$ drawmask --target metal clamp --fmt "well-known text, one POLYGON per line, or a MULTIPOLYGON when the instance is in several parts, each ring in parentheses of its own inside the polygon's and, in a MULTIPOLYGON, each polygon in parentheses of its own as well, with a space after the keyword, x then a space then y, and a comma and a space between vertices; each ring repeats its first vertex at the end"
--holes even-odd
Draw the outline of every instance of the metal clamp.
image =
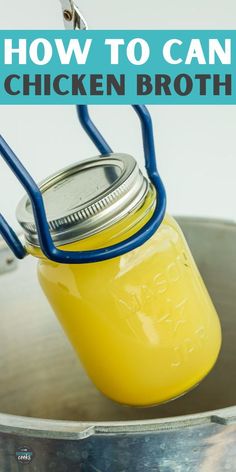
MULTIPOLYGON (((80 252, 60 250, 55 246, 50 233, 43 200, 40 190, 36 183, 11 149, 0 135, 0 153, 9 167, 23 186, 28 195, 31 202, 41 249, 45 256, 52 261, 60 263, 75 264, 97 262, 114 258, 126 253, 144 244, 157 230, 164 218, 166 206, 166 192, 158 172, 156 162, 152 122, 151 117, 147 109, 144 105, 134 105, 133 107, 139 117, 142 128, 143 142, 145 158, 145 164, 148 175, 156 190, 157 194, 157 203, 153 214, 149 221, 137 233, 125 240, 117 244, 97 250, 85 251, 80 252)), ((77 108, 78 114, 81 124, 96 146, 102 154, 110 154, 112 150, 90 119, 87 106, 80 104, 77 108)), ((21 259, 26 255, 26 251, 19 239, 3 217, 4 216, 0 215, 0 232, 5 240, 16 256, 21 259)))
MULTIPOLYGON (((142 130, 146 169, 149 177, 156 189, 157 195, 157 203, 153 215, 146 225, 133 236, 118 244, 97 250, 78 252, 60 250, 55 246, 50 233, 45 210, 43 199, 39 188, 28 172, 8 145, 0 135, 0 153, 12 171, 25 189, 31 202, 33 211, 41 249, 45 256, 49 259, 56 262, 74 264, 96 262, 113 258, 128 252, 140 246, 145 242, 153 235, 160 225, 164 217, 166 206, 166 196, 165 189, 157 170, 154 143, 152 121, 149 113, 146 107, 141 105, 132 105, 138 115, 141 122, 142 130)), ((80 104, 77 108, 79 120, 87 133, 98 149, 101 154, 111 154, 112 150, 96 127, 90 119, 87 106, 80 104)), ((61 0, 65 25, 66 29, 87 29, 87 25, 77 6, 75 0, 61 0)), ((27 255, 27 251, 16 234, 0 213, 0 233, 3 237, 17 258, 22 259, 27 255)))
POLYGON ((74 30, 86 30, 87 28, 87 24, 77 5, 77 3, 73 0, 60 0, 61 2, 63 14, 65 29, 74 30))

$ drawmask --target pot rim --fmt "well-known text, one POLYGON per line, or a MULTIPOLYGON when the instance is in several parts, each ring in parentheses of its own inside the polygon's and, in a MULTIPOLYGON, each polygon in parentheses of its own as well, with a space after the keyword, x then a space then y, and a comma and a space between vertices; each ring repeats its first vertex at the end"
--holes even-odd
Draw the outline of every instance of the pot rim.
POLYGON ((0 432, 8 434, 18 434, 31 437, 43 437, 49 439, 62 439, 81 440, 93 435, 102 434, 129 434, 150 432, 151 433, 204 425, 217 424, 224 426, 231 424, 236 424, 236 405, 232 407, 188 415, 147 420, 115 421, 107 421, 103 422, 55 420, 19 416, 8 414, 0 414, 0 432))

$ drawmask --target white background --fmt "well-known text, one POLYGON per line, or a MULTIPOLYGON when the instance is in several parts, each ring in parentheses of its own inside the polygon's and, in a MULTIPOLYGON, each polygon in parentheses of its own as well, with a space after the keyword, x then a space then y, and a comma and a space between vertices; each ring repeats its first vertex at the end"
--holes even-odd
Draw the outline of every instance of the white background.
MULTIPOLYGON (((153 116, 159 169, 167 187, 169 211, 174 214, 195 215, 236 219, 236 187, 235 183, 236 163, 236 106, 151 106, 150 110, 153 116)), ((75 161, 96 155, 96 151, 78 124, 74 107, 68 106, 0 106, 0 132, 10 144, 37 181, 58 169, 75 161)), ((79 5, 91 28, 100 29, 235 29, 236 21, 236 7, 235 0, 226 0, 222 3, 218 0, 167 0, 163 1, 151 0, 121 0, 117 1, 105 0, 96 1, 81 0, 79 5)), ((41 0, 37 2, 30 0, 0 0, 0 29, 63 29, 63 23, 59 0, 41 0)), ((94 107, 93 116, 113 149, 117 151, 132 153, 142 166, 142 150, 139 126, 136 116, 129 107, 94 107)), ((14 214, 16 205, 22 194, 22 190, 3 163, 0 161, 0 209, 12 224, 17 227, 14 214)))

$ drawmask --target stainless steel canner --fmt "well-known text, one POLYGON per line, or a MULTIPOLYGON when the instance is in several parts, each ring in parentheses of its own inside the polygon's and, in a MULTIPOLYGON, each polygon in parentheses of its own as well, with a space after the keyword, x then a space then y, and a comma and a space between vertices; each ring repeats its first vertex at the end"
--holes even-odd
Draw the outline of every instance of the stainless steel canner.
POLYGON ((223 345, 220 357, 214 369, 196 389, 175 401, 154 408, 144 409, 130 408, 117 405, 101 395, 88 379, 41 291, 36 278, 36 260, 27 257, 19 266, 4 245, 0 243, 0 423, 0 472, 17 472, 22 470, 44 472, 211 472, 236 471, 236 337, 236 223, 184 217, 179 220, 221 319, 223 331, 223 345))

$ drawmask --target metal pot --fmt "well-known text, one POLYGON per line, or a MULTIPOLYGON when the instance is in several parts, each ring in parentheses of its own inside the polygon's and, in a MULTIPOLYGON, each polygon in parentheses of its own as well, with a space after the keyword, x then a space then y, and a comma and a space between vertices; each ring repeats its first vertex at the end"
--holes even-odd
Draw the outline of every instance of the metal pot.
POLYGON ((82 369, 37 283, 35 260, 29 257, 18 265, 18 269, 14 271, 15 262, 3 246, 0 252, 0 271, 9 270, 0 279, 0 312, 1 318, 0 341, 0 431, 0 472, 20 472, 26 463, 28 471, 47 472, 211 472, 236 471, 236 383, 235 366, 236 344, 235 339, 236 317, 236 224, 221 221, 187 218, 179 218, 180 222, 210 293, 220 315, 223 329, 223 348, 216 366, 206 379, 195 390, 172 402, 155 408, 143 409, 130 408, 116 405, 97 392, 82 369))

